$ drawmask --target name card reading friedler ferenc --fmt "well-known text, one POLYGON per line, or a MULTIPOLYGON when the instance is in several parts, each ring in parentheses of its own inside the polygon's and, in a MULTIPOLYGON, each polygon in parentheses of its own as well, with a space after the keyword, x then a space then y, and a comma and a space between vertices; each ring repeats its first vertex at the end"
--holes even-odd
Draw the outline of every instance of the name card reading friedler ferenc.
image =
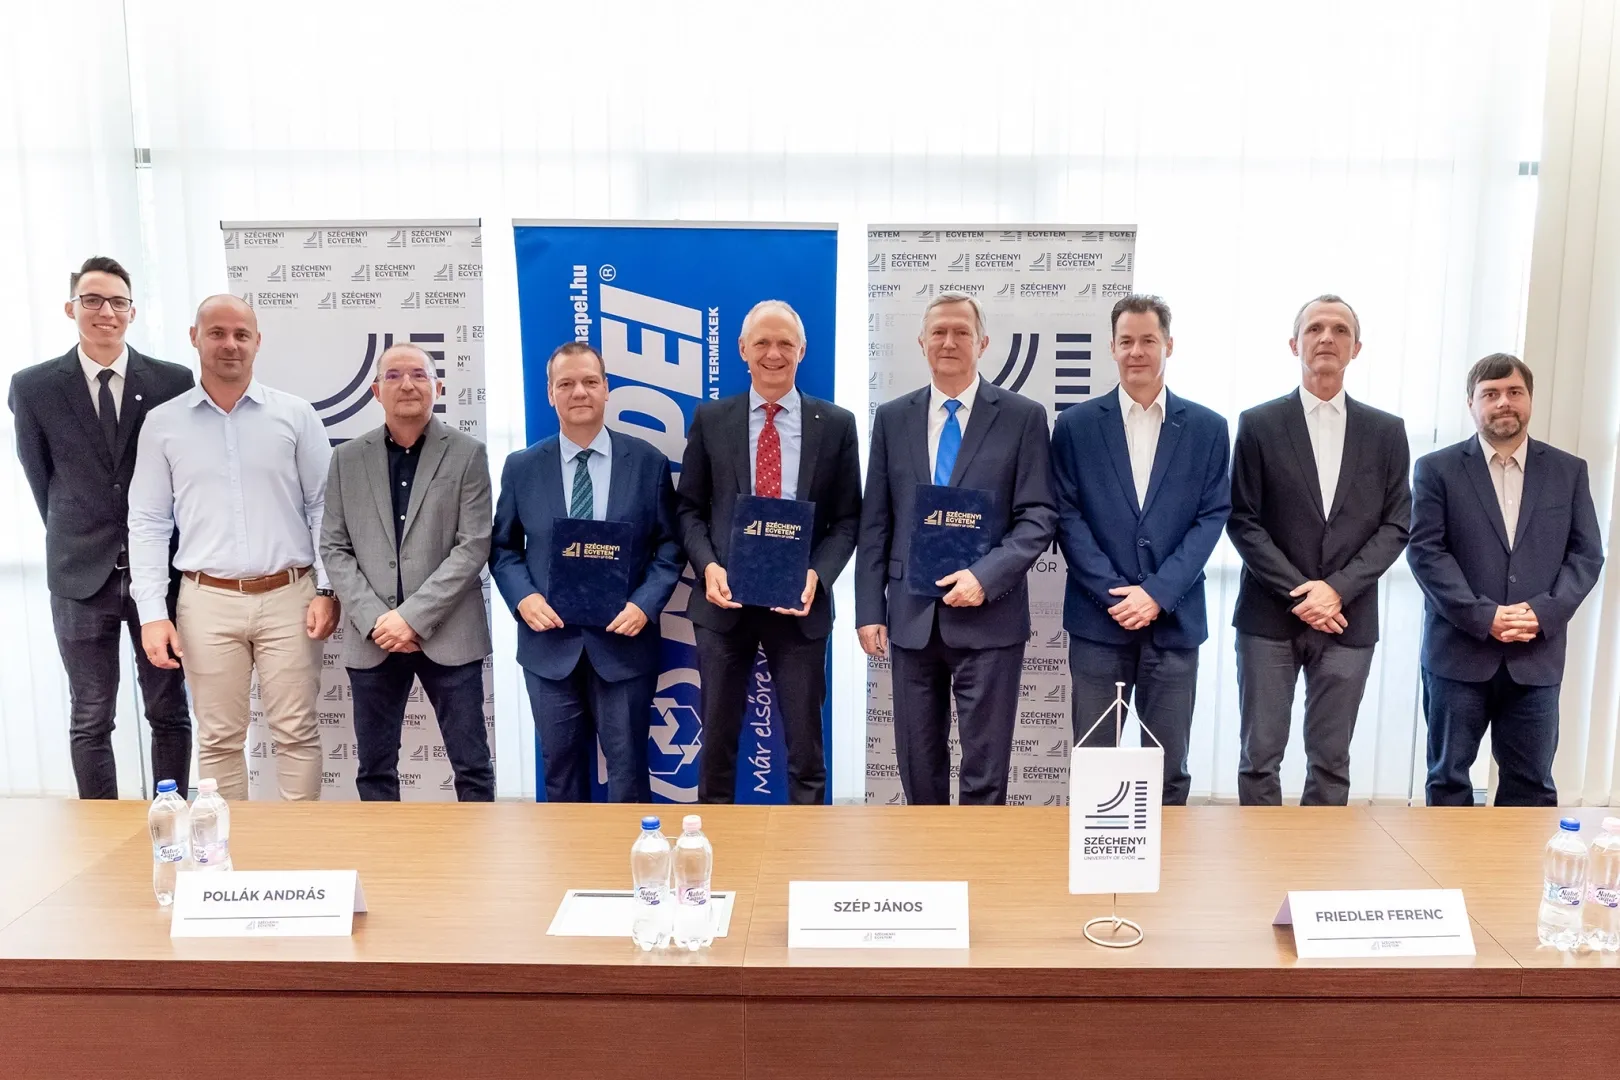
POLYGON ((350 936, 355 912, 366 912, 366 903, 356 870, 338 871, 261 871, 181 872, 177 877, 170 937, 277 937, 350 936))
POLYGON ((1299 958, 1350 958, 1392 956, 1473 956, 1476 948, 1461 890, 1426 890, 1294 891, 1288 894, 1273 925, 1292 925, 1299 958))
POLYGON ((920 882, 790 881, 788 948, 874 948, 965 949, 969 947, 968 890, 966 882, 920 882))

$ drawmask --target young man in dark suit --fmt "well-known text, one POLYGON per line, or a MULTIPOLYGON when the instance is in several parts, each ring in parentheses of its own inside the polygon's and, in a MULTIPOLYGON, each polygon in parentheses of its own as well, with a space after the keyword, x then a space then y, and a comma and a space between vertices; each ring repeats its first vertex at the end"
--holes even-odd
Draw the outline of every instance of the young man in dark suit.
MULTIPOLYGON (((1198 648, 1208 637, 1203 570, 1221 535, 1231 509, 1227 423, 1219 414, 1167 391, 1164 364, 1173 351, 1169 308, 1159 297, 1134 295, 1120 300, 1112 310, 1111 350, 1120 375, 1117 389, 1062 411, 1055 425, 1052 448, 1054 486, 1059 512, 1058 539, 1068 564, 1063 625, 1070 635, 1069 662, 1073 691, 1074 736, 1077 744, 1114 700, 1121 681, 1143 725, 1165 750, 1163 803, 1184 806, 1189 794, 1188 750, 1197 678, 1198 648)), ((1084 745, 1114 746, 1114 723, 1104 720, 1084 745)))
POLYGON ((1487 728, 1499 771, 1496 805, 1557 806, 1552 770, 1559 732, 1559 694, 1564 668, 1567 625, 1596 582, 1604 559, 1585 460, 1528 437, 1534 376, 1521 359, 1499 352, 1477 362, 1467 376, 1468 405, 1478 434, 1416 462, 1409 562, 1426 599, 1422 655, 1423 701, 1428 727, 1427 805, 1473 805, 1470 771, 1487 728))
POLYGON ((942 293, 926 309, 918 340, 933 376, 928 386, 878 407, 874 419, 856 572, 858 634, 868 656, 881 656, 892 647, 896 752, 902 787, 910 804, 944 804, 950 801, 949 736, 953 695, 962 750, 959 790, 960 804, 1005 804, 1023 655, 1031 627, 1026 573, 1051 541, 1058 521, 1050 480, 1050 434, 1043 406, 979 378, 978 361, 990 341, 979 302, 963 294, 942 293), (935 583, 948 591, 939 599, 910 591, 905 578, 919 483, 993 492, 995 503, 987 529, 994 542, 985 556, 935 583))
POLYGON ((744 319, 738 347, 752 377, 749 392, 699 406, 689 428, 677 495, 684 549, 705 589, 692 593, 687 612, 694 625, 701 677, 704 736, 699 787, 700 802, 733 802, 738 743, 756 652, 764 650, 784 721, 790 803, 824 803, 827 793, 822 725, 827 642, 833 619, 832 587, 854 550, 861 506, 857 432, 851 412, 798 391, 794 378, 807 346, 801 319, 788 303, 769 299, 756 305, 744 319), (733 508, 739 493, 814 502, 810 564, 798 609, 746 608, 733 601, 727 575, 733 508))
MULTIPOLYGON (((130 591, 126 495, 134 469, 138 433, 149 410, 194 386, 189 368, 147 357, 128 347, 124 339, 136 315, 129 273, 112 258, 93 257, 70 277, 70 298, 64 309, 77 326, 79 343, 61 357, 19 371, 12 379, 9 401, 14 414, 18 456, 46 527, 47 582, 58 646, 69 681, 71 757, 80 798, 116 799, 118 788, 112 742, 120 670, 119 629, 126 626, 136 649, 136 671, 151 732, 151 763, 156 779, 174 779, 183 793, 189 784, 191 725, 182 672, 153 667, 140 645, 140 622, 130 591)), ((172 616, 179 576, 172 574, 169 604, 172 616)))
POLYGON ((645 441, 607 428, 604 421, 608 392, 603 358, 588 345, 570 342, 557 349, 547 363, 548 397, 558 413, 559 433, 509 456, 503 469, 491 540, 492 573, 498 589, 518 619, 518 662, 523 669, 544 760, 547 801, 590 802, 598 737, 607 763, 609 802, 651 802, 647 754, 652 704, 660 667, 660 615, 678 580, 680 567, 670 470, 666 455, 645 441), (628 601, 604 628, 565 624, 548 602, 554 520, 569 517, 628 522, 633 526, 628 601))
POLYGON ((1311 300, 1297 313, 1290 348, 1301 364, 1301 389, 1241 414, 1234 450, 1229 535, 1244 563, 1235 614, 1241 737, 1239 795, 1243 805, 1279 805, 1281 800, 1280 768, 1288 738, 1295 687, 1303 668, 1306 688, 1304 729, 1307 769, 1302 805, 1345 805, 1349 794, 1349 747, 1379 632, 1376 583, 1406 546, 1410 522, 1409 449, 1402 419, 1349 398, 1343 390, 1344 370, 1361 349, 1358 317, 1345 300, 1330 294, 1311 300))

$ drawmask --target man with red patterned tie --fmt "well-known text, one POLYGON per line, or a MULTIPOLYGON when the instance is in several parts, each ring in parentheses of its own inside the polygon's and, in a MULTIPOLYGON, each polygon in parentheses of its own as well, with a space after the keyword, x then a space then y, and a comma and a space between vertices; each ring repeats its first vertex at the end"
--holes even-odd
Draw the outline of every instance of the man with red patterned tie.
POLYGON ((698 406, 691 423, 676 494, 683 547, 704 588, 693 591, 686 610, 694 625, 702 688, 703 744, 698 795, 701 802, 734 802, 739 737, 757 651, 765 652, 784 725, 791 803, 823 803, 827 793, 821 714, 825 693, 826 644, 833 620, 831 587, 854 551, 861 504, 857 433, 851 412, 801 393, 795 386, 796 370, 807 349, 802 321, 792 307, 778 299, 757 303, 744 320, 738 348, 751 374, 750 391, 698 406), (733 507, 739 494, 814 502, 809 569, 799 609, 745 607, 732 600, 727 574, 733 507))

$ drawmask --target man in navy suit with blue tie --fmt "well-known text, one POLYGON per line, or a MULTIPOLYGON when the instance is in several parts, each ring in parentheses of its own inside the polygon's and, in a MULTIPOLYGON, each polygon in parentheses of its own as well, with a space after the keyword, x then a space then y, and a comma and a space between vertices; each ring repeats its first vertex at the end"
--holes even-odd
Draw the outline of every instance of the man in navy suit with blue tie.
POLYGON ((1428 805, 1473 805, 1470 771, 1487 727, 1500 773, 1495 804, 1555 806, 1558 799, 1551 772, 1559 734, 1559 692, 1563 676, 1567 624, 1596 582, 1604 557, 1585 461, 1527 436, 1534 376, 1521 359, 1495 353, 1477 362, 1467 376, 1468 404, 1478 435, 1420 458, 1415 469, 1409 563, 1426 597, 1422 655, 1423 699, 1428 728, 1428 805))
POLYGON ((680 562, 671 471, 666 455, 645 441, 605 428, 604 419, 608 391, 602 357, 586 343, 568 343, 558 348, 547 362, 548 398, 558 412, 559 434, 509 456, 503 471, 492 536, 492 570, 497 587, 519 620, 518 660, 523 669, 542 750, 547 801, 589 801, 598 738, 606 761, 610 802, 650 802, 647 759, 650 714, 660 663, 659 617, 678 580, 680 562), (633 526, 629 600, 607 627, 565 625, 547 601, 554 521, 569 517, 628 522, 633 526))
MULTIPOLYGON (((1062 411, 1053 431, 1052 468, 1059 514, 1058 539, 1068 564, 1063 624, 1070 636, 1069 656, 1077 743, 1116 697, 1116 683, 1123 682, 1142 724, 1165 750, 1163 803, 1184 806, 1189 794, 1188 750, 1200 646, 1207 638, 1203 572, 1230 515, 1228 427, 1220 414, 1167 392, 1164 366, 1173 349, 1170 308, 1159 297, 1135 295, 1120 300, 1111 312, 1111 348, 1119 373, 1118 389, 1062 411)), ((1114 724, 1109 720, 1097 726, 1084 745, 1114 746, 1114 724)))

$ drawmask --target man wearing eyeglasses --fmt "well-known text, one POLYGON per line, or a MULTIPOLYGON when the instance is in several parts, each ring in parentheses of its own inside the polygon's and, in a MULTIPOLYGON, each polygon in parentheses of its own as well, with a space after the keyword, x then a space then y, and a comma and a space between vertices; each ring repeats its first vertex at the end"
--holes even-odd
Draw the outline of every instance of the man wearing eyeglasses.
POLYGON ((384 425, 335 449, 328 476, 321 539, 321 556, 348 623, 342 657, 349 672, 358 752, 357 788, 362 801, 399 801, 398 756, 408 696, 417 678, 434 709, 460 801, 493 801, 494 776, 484 717, 483 660, 492 650, 480 580, 491 541, 491 486, 484 444, 433 417, 433 406, 443 389, 427 353, 417 345, 399 344, 383 352, 372 389, 384 412, 384 425))
MULTIPOLYGON (((120 629, 125 626, 135 644, 140 642, 140 620, 131 597, 127 529, 127 495, 136 459, 137 436, 149 410, 194 386, 190 369, 148 357, 125 345, 126 334, 136 315, 129 274, 114 258, 92 257, 70 276, 70 298, 63 308, 78 329, 79 343, 64 355, 15 373, 10 391, 19 459, 45 524, 47 582, 56 637, 69 685, 71 758, 80 798, 115 799, 118 787, 111 739, 120 674, 120 629)), ((184 792, 189 782, 191 727, 182 672, 157 668, 136 648, 136 672, 151 733, 151 760, 156 779, 174 779, 184 792)), ((172 616, 179 578, 171 574, 167 603, 172 616)))

